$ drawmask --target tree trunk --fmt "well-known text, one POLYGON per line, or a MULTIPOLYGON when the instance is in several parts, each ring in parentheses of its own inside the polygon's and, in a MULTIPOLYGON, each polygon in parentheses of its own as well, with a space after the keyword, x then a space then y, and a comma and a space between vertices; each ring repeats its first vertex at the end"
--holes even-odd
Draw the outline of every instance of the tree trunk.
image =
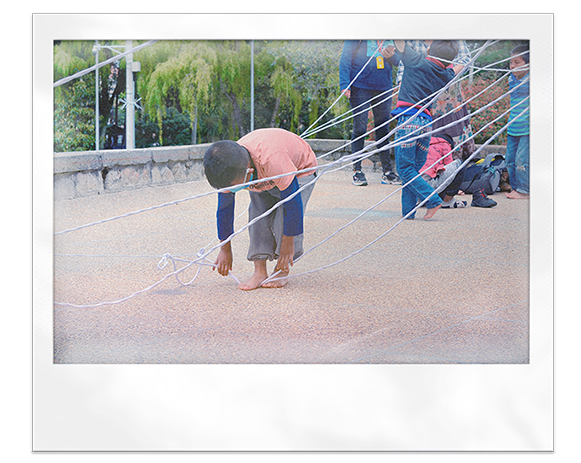
POLYGON ((220 85, 222 90, 232 105, 233 111, 233 118, 238 128, 240 138, 247 133, 243 126, 241 112, 235 93, 228 91, 223 83, 221 79, 219 79, 220 85))
POLYGON ((196 145, 197 143, 197 130, 198 116, 197 105, 192 119, 192 145, 196 145))
POLYGON ((276 100, 274 109, 272 113, 270 124, 270 126, 271 128, 275 127, 276 119, 277 118, 280 105, 281 98, 279 95, 276 100))

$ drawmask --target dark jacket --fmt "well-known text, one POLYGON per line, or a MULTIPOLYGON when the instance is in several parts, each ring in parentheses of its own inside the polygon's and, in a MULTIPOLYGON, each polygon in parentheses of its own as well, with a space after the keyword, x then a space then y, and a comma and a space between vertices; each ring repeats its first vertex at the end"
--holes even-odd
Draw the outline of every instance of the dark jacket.
POLYGON ((357 40, 345 40, 343 51, 340 60, 340 89, 343 90, 347 88, 350 82, 354 79, 364 66, 365 68, 351 86, 369 90, 385 91, 392 88, 392 66, 397 66, 400 59, 396 51, 393 57, 388 60, 384 60, 384 69, 378 69, 376 63, 376 57, 382 55, 378 52, 370 61, 370 54, 368 57, 368 41, 373 45, 377 41, 357 40))

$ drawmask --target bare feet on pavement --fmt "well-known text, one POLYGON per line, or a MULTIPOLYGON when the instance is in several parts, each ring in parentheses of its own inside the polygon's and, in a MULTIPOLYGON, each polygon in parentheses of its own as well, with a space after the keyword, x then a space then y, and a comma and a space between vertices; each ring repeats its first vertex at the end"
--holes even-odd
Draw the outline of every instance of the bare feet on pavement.
POLYGON ((508 193, 506 193, 506 197, 510 199, 529 199, 529 196, 530 195, 521 193, 515 190, 513 190, 508 193))
POLYGON ((437 211, 441 206, 441 204, 431 209, 427 209, 426 213, 424 217, 424 220, 427 220, 433 217, 437 211))
POLYGON ((269 288, 280 288, 285 286, 288 282, 289 270, 281 271, 275 275, 276 269, 272 276, 273 280, 262 283, 268 278, 268 274, 266 265, 266 261, 255 261, 255 270, 253 275, 247 280, 239 284, 238 288, 242 290, 248 291, 256 289, 260 287, 269 288))
POLYGON ((280 271, 279 273, 275 275, 273 273, 273 280, 267 282, 262 284, 261 286, 265 288, 280 288, 285 286, 288 282, 288 278, 289 272, 280 271))

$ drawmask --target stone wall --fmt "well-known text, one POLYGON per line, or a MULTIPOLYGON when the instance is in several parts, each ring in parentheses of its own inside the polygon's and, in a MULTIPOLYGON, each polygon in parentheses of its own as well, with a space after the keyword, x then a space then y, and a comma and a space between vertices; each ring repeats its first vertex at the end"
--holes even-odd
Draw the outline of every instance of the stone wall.
MULTIPOLYGON (((128 150, 108 150, 62 153, 54 153, 54 199, 59 200, 118 191, 122 190, 181 182, 189 182, 203 179, 202 158, 209 144, 151 148, 128 150)), ((307 141, 318 156, 332 152, 323 162, 335 160, 351 152, 347 141, 339 140, 323 140, 313 139, 307 141)), ((479 155, 483 157, 490 152, 505 153, 505 146, 488 146, 479 155)), ((378 162, 378 155, 373 155, 370 159, 375 167, 378 162)))

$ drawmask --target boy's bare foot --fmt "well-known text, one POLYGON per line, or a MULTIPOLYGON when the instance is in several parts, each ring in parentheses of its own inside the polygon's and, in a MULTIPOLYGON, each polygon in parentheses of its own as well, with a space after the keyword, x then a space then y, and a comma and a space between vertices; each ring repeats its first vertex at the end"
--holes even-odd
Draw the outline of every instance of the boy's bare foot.
POLYGON ((255 272, 251 278, 239 284, 238 287, 239 289, 248 291, 253 290, 261 286, 262 282, 269 276, 266 274, 258 274, 255 272))
POLYGON ((288 278, 289 272, 287 271, 282 271, 275 275, 273 273, 273 280, 262 284, 261 286, 265 288, 280 288, 285 286, 288 282, 288 278))
POLYGON ((513 190, 508 193, 506 193, 506 197, 510 199, 529 199, 529 196, 530 195, 521 193, 515 190, 513 190))
POLYGON ((261 286, 262 282, 267 279, 268 275, 266 265, 266 261, 254 261, 255 270, 251 278, 239 284, 238 287, 239 289, 248 291, 253 290, 261 286))
POLYGON ((441 204, 431 209, 427 209, 426 213, 424 217, 424 220, 427 220, 433 217, 437 211, 441 206, 441 204))

